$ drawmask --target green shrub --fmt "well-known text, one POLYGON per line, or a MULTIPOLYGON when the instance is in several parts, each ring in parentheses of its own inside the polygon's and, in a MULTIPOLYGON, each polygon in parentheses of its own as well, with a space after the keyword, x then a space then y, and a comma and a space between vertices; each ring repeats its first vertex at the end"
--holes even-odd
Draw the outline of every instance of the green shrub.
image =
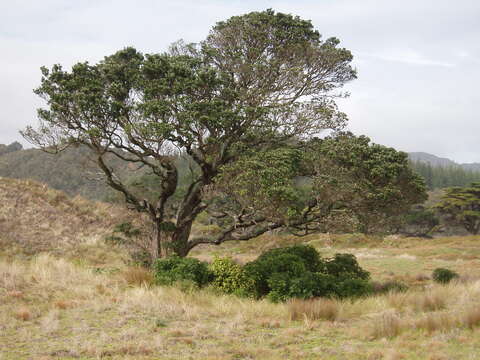
POLYGON ((449 283, 452 280, 459 277, 459 275, 455 272, 451 270, 444 268, 438 268, 433 271, 432 277, 435 282, 445 284, 449 283))
POLYGON ((315 297, 328 297, 335 296, 336 292, 336 279, 332 276, 320 273, 307 272, 306 272, 300 276, 293 278, 288 277, 288 275, 278 273, 274 275, 268 280, 271 290, 267 296, 271 301, 276 302, 286 301, 291 298, 309 299, 315 297))
POLYGON ((209 269, 207 263, 194 258, 182 258, 177 256, 173 256, 168 258, 155 260, 154 269, 155 279, 158 284, 166 285, 170 285, 176 282, 191 282, 200 287, 205 285, 213 279, 213 275, 209 269))
POLYGON ((372 286, 369 282, 369 273, 361 268, 353 254, 338 254, 333 258, 327 261, 323 260, 315 248, 304 245, 296 245, 291 247, 270 250, 260 256, 255 260, 245 265, 245 274, 253 280, 252 296, 259 298, 265 296, 275 302, 285 301, 290 298, 297 298, 306 299, 314 297, 354 297, 363 296, 372 292, 372 286))
POLYGON ((256 262, 261 262, 268 261, 268 259, 275 259, 284 254, 292 255, 296 256, 301 259, 307 270, 313 272, 320 272, 324 271, 325 262, 320 256, 318 252, 313 246, 309 245, 294 245, 288 247, 278 248, 269 250, 264 253, 257 258, 256 262))
POLYGON ((408 286, 405 284, 401 282, 394 280, 390 280, 392 281, 387 281, 383 283, 371 283, 372 289, 373 287, 373 292, 380 294, 383 294, 391 292, 404 292, 408 290, 408 286))
POLYGON ((351 298, 367 296, 373 292, 373 287, 369 281, 364 279, 358 278, 345 278, 341 279, 337 279, 335 286, 335 296, 339 298, 351 298))
POLYGON ((325 265, 327 274, 337 277, 350 278, 356 278, 365 280, 369 279, 370 275, 367 271, 363 270, 359 265, 354 255, 352 254, 335 254, 334 258, 327 260, 325 265))
POLYGON ((225 293, 231 294, 234 293, 238 295, 247 295, 252 293, 253 286, 254 284, 252 279, 248 277, 242 266, 236 263, 230 258, 219 258, 217 256, 211 264, 209 268, 213 275, 213 280, 212 285, 219 290, 225 293))
MULTIPOLYGON (((258 298, 267 295, 272 290, 269 278, 274 277, 278 274, 282 274, 282 278, 286 278, 290 279, 300 277, 308 271, 302 258, 295 255, 283 252, 278 252, 274 255, 265 257, 261 256, 256 260, 245 265, 244 267, 246 274, 253 282, 252 295, 258 298)), ((279 288, 281 284, 276 284, 277 288, 279 288)), ((280 282, 281 280, 275 281, 280 282)))

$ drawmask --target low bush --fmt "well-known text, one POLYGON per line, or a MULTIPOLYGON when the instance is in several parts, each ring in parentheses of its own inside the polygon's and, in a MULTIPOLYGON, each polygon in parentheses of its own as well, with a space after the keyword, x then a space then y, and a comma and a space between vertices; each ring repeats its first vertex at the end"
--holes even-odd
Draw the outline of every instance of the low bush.
POLYGON ((357 278, 350 278, 335 278, 335 291, 334 295, 339 298, 352 298, 366 296, 372 293, 373 289, 371 283, 367 279, 357 278))
POLYGON ((321 257, 317 250, 313 246, 307 245, 294 245, 287 247, 272 249, 265 252, 257 258, 256 262, 263 262, 272 261, 276 262, 278 258, 284 255, 290 255, 298 257, 304 265, 307 270, 313 272, 320 272, 324 271, 325 267, 325 261, 321 257))
POLYGON ((374 293, 383 294, 397 292, 404 292, 408 290, 408 286, 405 284, 399 281, 395 280, 391 280, 383 283, 371 283, 372 288, 374 293))
POLYGON ((455 272, 451 270, 444 268, 438 268, 433 271, 432 276, 433 280, 438 283, 445 284, 449 283, 452 280, 459 277, 459 275, 455 272))
POLYGON ((267 296, 272 302, 282 302, 291 298, 306 299, 317 297, 332 297, 338 295, 337 291, 338 289, 336 283, 337 279, 329 275, 318 273, 307 272, 306 272, 301 275, 293 278, 290 278, 287 274, 277 273, 271 276, 268 281, 269 285, 271 289, 267 296))
POLYGON ((363 296, 370 294, 373 288, 369 280, 369 273, 361 268, 353 254, 337 254, 331 259, 322 259, 316 249, 307 245, 295 245, 290 247, 269 250, 261 255, 255 260, 242 267, 230 258, 215 258, 210 265, 193 258, 181 258, 177 256, 158 260, 154 264, 154 274, 156 283, 164 285, 176 284, 201 287, 211 282, 213 288, 225 293, 258 298, 266 297, 274 302, 282 302, 292 298, 301 299, 308 299, 320 297, 327 298, 347 298, 363 296))
POLYGON ((168 258, 156 260, 154 264, 154 274, 156 283, 163 285, 171 285, 176 282, 191 282, 200 287, 205 285, 213 279, 213 275, 209 268, 207 263, 194 258, 182 258, 177 256, 173 256, 168 258))
POLYGON ((326 267, 326 272, 330 275, 337 277, 362 279, 367 280, 370 276, 369 272, 362 269, 359 265, 354 255, 352 254, 335 254, 335 256, 327 261, 325 265, 326 267))
POLYGON ((372 291, 372 287, 368 281, 369 273, 361 268, 353 254, 337 254, 334 258, 326 260, 322 259, 316 249, 311 246, 303 245, 296 245, 291 247, 269 250, 255 260, 245 265, 245 274, 252 279, 254 284, 251 295, 257 298, 265 296, 275 302, 285 301, 291 298, 307 299, 315 297, 336 297, 340 298, 364 296, 372 291))
POLYGON ((301 277, 308 271, 305 265, 305 261, 303 259, 296 255, 283 252, 277 252, 275 255, 262 257, 261 256, 256 260, 245 265, 245 271, 247 275, 254 283, 252 290, 253 292, 253 296, 258 298, 267 295, 272 291, 272 283, 279 292, 284 290, 279 290, 282 286, 286 288, 291 280, 295 278, 301 277))
POLYGON ((220 258, 216 257, 209 267, 213 275, 213 280, 212 285, 217 289, 225 293, 230 294, 234 293, 235 294, 248 296, 252 291, 254 283, 252 279, 248 277, 242 266, 238 264, 230 258, 220 258))

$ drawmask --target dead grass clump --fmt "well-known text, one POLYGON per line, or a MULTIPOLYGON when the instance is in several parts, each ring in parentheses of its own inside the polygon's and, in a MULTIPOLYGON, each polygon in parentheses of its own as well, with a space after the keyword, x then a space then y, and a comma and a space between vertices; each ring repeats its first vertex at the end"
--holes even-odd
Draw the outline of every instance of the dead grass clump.
POLYGON ((122 274, 124 278, 128 285, 135 286, 151 286, 154 282, 154 278, 152 272, 142 267, 130 267, 124 270, 122 274))
POLYGON ((20 299, 23 298, 24 294, 22 291, 14 290, 10 291, 9 291, 5 294, 9 297, 20 299))
POLYGON ((261 319, 259 322, 259 323, 262 328, 271 329, 280 328, 281 326, 280 322, 277 320, 265 319, 261 319))
POLYGON ((58 310, 52 310, 41 319, 40 322, 42 330, 43 333, 47 334, 51 334, 55 332, 59 329, 59 317, 58 310))
POLYGON ((183 330, 177 329, 175 329, 170 331, 167 334, 168 336, 177 338, 178 337, 186 337, 191 335, 183 330))
POLYGON ((375 339, 384 338, 392 338, 397 336, 403 331, 405 326, 403 322, 397 314, 393 312, 384 312, 378 319, 374 319, 372 322, 373 325, 370 332, 370 336, 375 339))
POLYGON ((18 309, 17 309, 14 314, 14 317, 19 320, 26 321, 30 320, 32 318, 32 314, 30 310, 26 307, 22 307, 18 309))
POLYGON ((415 322, 415 328, 427 330, 428 335, 436 331, 445 331, 451 329, 457 325, 456 319, 449 314, 443 313, 431 313, 427 314, 415 322))
POLYGON ((478 326, 480 326, 480 308, 478 307, 470 307, 466 312, 463 317, 462 321, 464 325, 470 329, 472 329, 478 326))
POLYGON ((288 302, 288 309, 290 318, 292 321, 309 319, 307 320, 323 320, 334 321, 339 318, 341 305, 338 300, 326 299, 305 300, 297 299, 293 299, 288 302))
POLYGON ((121 355, 142 355, 147 356, 152 354, 153 350, 147 346, 143 344, 130 344, 120 348, 117 353, 121 355))
POLYGON ((69 308, 73 307, 74 304, 72 302, 63 300, 62 300, 55 301, 54 306, 54 307, 61 310, 65 310, 69 308))
POLYGON ((396 292, 389 292, 391 293, 387 293, 386 298, 388 305, 389 305, 395 309, 400 311, 404 309, 404 308, 408 306, 409 299, 409 295, 408 293, 396 292))
POLYGON ((389 351, 388 351, 385 356, 384 359, 387 360, 399 360, 407 358, 396 350, 394 349, 393 349, 389 351))
POLYGON ((419 282, 422 282, 430 280, 430 277, 428 275, 424 274, 418 274, 415 276, 415 280, 419 282))
POLYGON ((436 311, 444 309, 446 306, 446 300, 443 295, 437 292, 432 292, 424 294, 419 294, 412 297, 413 306, 416 310, 423 311, 436 311))

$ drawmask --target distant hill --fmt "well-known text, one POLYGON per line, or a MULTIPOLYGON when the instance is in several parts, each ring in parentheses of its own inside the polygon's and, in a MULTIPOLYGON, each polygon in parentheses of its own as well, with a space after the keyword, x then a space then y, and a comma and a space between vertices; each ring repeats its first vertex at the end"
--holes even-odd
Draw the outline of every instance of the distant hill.
POLYGON ((457 166, 469 171, 480 171, 480 163, 457 163, 454 161, 449 159, 436 156, 435 155, 423 152, 409 152, 408 155, 410 160, 416 162, 422 162, 427 163, 435 167, 455 167, 457 166))
POLYGON ((480 163, 464 164, 459 164, 449 159, 438 157, 434 155, 422 152, 409 153, 412 168, 424 178, 427 186, 430 190, 455 186, 465 186, 471 183, 480 181, 480 163))
MULTIPOLYGON (((78 195, 95 200, 104 200, 111 191, 95 164, 89 158, 89 152, 87 148, 80 147, 67 149, 59 154, 49 154, 37 149, 23 149, 19 143, 14 143, 7 146, 0 144, 0 176, 17 179, 29 179, 41 182, 54 189, 63 191, 72 196, 78 195)), ((120 176, 129 178, 135 174, 135 167, 115 158, 110 158, 110 162, 120 176)))
POLYGON ((18 142, 14 142, 9 145, 1 144, 0 145, 0 155, 3 155, 12 152, 18 151, 23 149, 23 146, 18 142))
POLYGON ((412 153, 408 153, 409 159, 412 161, 417 161, 421 162, 428 163, 433 166, 437 167, 439 166, 443 167, 454 166, 458 166, 458 164, 453 161, 449 159, 436 156, 428 153, 422 152, 410 152, 412 153))

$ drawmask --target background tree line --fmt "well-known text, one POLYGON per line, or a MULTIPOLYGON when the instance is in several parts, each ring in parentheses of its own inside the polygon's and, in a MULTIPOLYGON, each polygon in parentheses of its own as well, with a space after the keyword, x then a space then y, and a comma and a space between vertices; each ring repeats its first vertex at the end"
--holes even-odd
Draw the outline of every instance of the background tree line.
POLYGON ((458 165, 438 166, 433 165, 427 162, 419 161, 410 161, 410 164, 414 171, 425 179, 426 186, 430 190, 455 186, 465 186, 471 183, 480 181, 480 172, 472 170, 465 169, 458 165))

